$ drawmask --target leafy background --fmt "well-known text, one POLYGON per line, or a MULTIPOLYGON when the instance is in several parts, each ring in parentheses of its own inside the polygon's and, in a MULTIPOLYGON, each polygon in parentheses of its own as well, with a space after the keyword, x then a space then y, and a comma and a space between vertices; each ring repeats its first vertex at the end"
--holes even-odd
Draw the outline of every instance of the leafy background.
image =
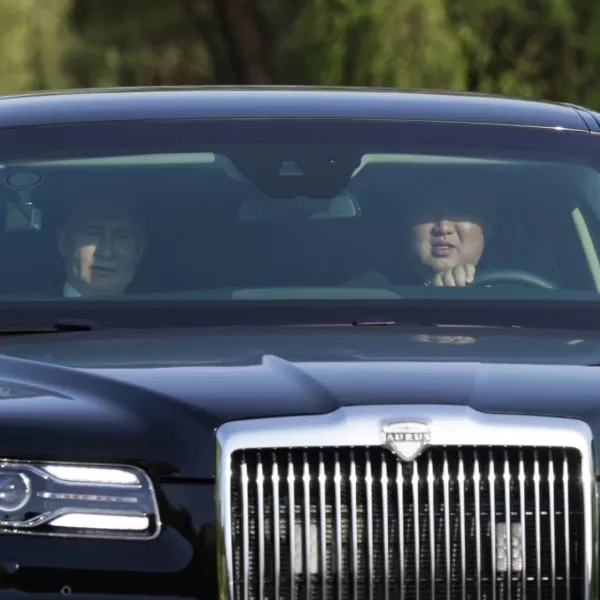
POLYGON ((29 90, 109 86, 223 84, 285 84, 375 86, 451 89, 537 97, 579 103, 600 110, 600 78, 597 71, 600 54, 600 0, 0 0, 0 38, 2 42, 2 67, 0 71, 0 93, 16 93, 29 90))

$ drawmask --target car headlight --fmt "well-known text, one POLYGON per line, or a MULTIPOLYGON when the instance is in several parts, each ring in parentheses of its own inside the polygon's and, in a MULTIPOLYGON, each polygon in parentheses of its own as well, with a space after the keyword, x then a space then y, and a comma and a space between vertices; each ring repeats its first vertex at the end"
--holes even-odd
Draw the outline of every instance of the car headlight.
POLYGON ((12 461, 0 459, 0 533, 26 533, 40 535, 75 537, 95 537, 116 539, 152 539, 160 533, 160 523, 155 493, 150 479, 146 473, 134 467, 12 461))

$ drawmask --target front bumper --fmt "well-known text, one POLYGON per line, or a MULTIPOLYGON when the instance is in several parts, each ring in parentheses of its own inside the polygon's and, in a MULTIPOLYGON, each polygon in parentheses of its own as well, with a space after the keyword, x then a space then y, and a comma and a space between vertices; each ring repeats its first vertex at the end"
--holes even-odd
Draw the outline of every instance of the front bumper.
POLYGON ((147 541, 114 541, 110 540, 47 538, 30 535, 0 535, 0 600, 28 598, 55 600, 69 598, 73 600, 215 600, 218 596, 215 535, 214 486, 206 484, 164 483, 157 487, 159 507, 163 521, 163 531, 158 539, 147 541))

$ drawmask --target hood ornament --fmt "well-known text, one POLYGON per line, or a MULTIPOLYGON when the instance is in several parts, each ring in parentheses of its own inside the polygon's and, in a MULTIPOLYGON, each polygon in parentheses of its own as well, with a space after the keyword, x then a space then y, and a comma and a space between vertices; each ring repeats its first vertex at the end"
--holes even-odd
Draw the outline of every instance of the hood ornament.
POLYGON ((428 424, 420 422, 393 422, 382 427, 383 439, 383 444, 397 455, 402 461, 407 462, 415 460, 425 449, 429 444, 431 440, 431 431, 428 424))

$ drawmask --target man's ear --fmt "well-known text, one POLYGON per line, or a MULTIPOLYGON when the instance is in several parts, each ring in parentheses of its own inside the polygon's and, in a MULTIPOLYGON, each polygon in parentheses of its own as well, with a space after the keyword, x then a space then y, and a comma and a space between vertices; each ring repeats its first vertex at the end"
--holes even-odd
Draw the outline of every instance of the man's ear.
POLYGON ((66 259, 68 252, 68 238, 67 234, 65 230, 60 230, 57 237, 57 243, 60 255, 64 259, 66 259))

